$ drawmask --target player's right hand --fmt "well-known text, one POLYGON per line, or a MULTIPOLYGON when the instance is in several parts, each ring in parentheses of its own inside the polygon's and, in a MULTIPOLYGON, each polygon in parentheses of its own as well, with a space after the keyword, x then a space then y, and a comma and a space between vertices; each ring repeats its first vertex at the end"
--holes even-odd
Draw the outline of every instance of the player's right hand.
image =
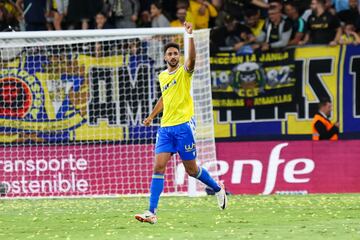
POLYGON ((144 125, 146 126, 150 126, 153 120, 153 118, 149 117, 147 117, 143 122, 144 125))
POLYGON ((192 34, 193 28, 192 23, 188 22, 185 21, 184 24, 185 30, 188 34, 192 34))

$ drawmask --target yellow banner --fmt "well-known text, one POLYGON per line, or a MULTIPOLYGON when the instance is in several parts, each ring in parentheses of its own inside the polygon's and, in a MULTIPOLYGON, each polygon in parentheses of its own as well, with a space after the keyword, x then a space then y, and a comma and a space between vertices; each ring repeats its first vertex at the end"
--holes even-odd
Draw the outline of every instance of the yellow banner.
POLYGON ((78 125, 80 125, 83 120, 83 118, 78 114, 68 119, 54 121, 40 122, 31 122, 18 120, 0 119, 0 126, 8 128, 12 128, 19 129, 26 131, 60 131, 69 129, 71 127, 75 127, 78 125))

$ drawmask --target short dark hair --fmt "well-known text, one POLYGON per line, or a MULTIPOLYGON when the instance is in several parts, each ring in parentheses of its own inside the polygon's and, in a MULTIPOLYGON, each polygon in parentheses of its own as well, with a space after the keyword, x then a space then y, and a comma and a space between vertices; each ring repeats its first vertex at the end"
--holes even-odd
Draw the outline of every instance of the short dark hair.
POLYGON ((326 0, 316 0, 317 2, 318 3, 324 6, 326 5, 326 0))
POLYGON ((99 15, 99 14, 105 17, 106 18, 108 18, 108 16, 106 12, 102 11, 99 12, 95 15, 99 15))
POLYGON ((260 9, 254 6, 250 6, 246 8, 244 14, 247 18, 249 18, 253 16, 258 15, 260 13, 260 9))
POLYGON ((299 8, 297 4, 295 2, 291 1, 286 1, 288 2, 284 2, 284 6, 287 6, 288 5, 292 7, 298 12, 299 12, 299 8))
POLYGON ((167 50, 167 49, 172 47, 175 48, 180 51, 180 47, 179 44, 178 44, 174 42, 170 42, 168 43, 164 46, 163 53, 165 54, 167 50))
POLYGON ((268 14, 281 13, 281 10, 276 6, 270 6, 268 9, 268 14))
POLYGON ((327 98, 321 98, 318 107, 319 105, 319 109, 320 108, 324 106, 328 103, 331 103, 331 100, 327 98))
POLYGON ((155 1, 151 3, 157 8, 161 10, 163 9, 162 3, 159 1, 155 1))
POLYGON ((283 4, 283 0, 269 0, 268 2, 269 4, 274 3, 283 4))

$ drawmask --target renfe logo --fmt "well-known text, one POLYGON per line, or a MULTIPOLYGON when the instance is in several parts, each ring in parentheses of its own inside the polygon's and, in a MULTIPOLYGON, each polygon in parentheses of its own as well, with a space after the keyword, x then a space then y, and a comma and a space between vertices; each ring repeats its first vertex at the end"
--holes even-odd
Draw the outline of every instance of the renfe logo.
MULTIPOLYGON (((313 160, 306 158, 298 158, 287 161, 281 158, 280 154, 282 149, 289 145, 287 143, 283 143, 275 146, 271 151, 269 158, 265 181, 265 186, 262 194, 269 194, 273 191, 277 181, 279 165, 284 164, 283 178, 285 182, 294 184, 301 183, 306 183, 310 181, 310 178, 302 177, 300 176, 302 175, 311 173, 315 169, 315 164, 313 160)), ((242 160, 233 160, 233 167, 231 175, 231 184, 241 184, 245 165, 251 166, 252 171, 251 176, 251 184, 257 184, 261 183, 261 180, 264 173, 264 161, 253 159, 246 159, 242 160)), ((229 170, 229 163, 225 161, 219 160, 216 162, 209 162, 204 164, 203 167, 210 169, 214 169, 214 164, 216 164, 218 170, 216 176, 221 176, 227 174, 229 170)), ((180 184, 184 183, 185 172, 182 164, 177 167, 177 183, 180 184)))
MULTIPOLYGON (((284 143, 278 145, 273 148, 270 154, 265 184, 265 188, 262 194, 270 194, 274 189, 277 178, 279 165, 284 163, 285 164, 283 177, 286 183, 305 183, 310 181, 310 178, 301 178, 296 176, 310 173, 314 170, 315 166, 314 161, 310 159, 303 158, 299 158, 291 160, 285 163, 285 160, 280 158, 280 153, 282 149, 288 145, 288 143, 284 143), (301 163, 303 163, 304 167, 296 170, 296 167, 301 163)), ((251 183, 260 183, 263 171, 263 166, 261 161, 257 160, 234 160, 233 171, 231 180, 232 184, 241 183, 243 168, 246 164, 252 165, 252 170, 251 183)))

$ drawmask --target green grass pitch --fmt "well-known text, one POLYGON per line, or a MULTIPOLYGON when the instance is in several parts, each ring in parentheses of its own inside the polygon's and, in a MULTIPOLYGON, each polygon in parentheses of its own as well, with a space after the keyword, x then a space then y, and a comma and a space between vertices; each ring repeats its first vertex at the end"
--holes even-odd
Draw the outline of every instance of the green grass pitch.
POLYGON ((90 239, 123 239, 127 240, 138 239, 165 239, 169 240, 216 239, 342 239, 360 239, 360 194, 350 194, 348 195, 297 195, 289 196, 283 195, 261 196, 230 196, 228 209, 222 211, 217 208, 215 196, 211 196, 195 198, 181 197, 162 197, 160 201, 159 219, 157 224, 153 225, 137 222, 133 215, 146 209, 148 199, 139 197, 129 198, 89 199, 17 200, 0 200, 0 239, 5 240, 17 239, 21 240, 28 239, 90 239))

